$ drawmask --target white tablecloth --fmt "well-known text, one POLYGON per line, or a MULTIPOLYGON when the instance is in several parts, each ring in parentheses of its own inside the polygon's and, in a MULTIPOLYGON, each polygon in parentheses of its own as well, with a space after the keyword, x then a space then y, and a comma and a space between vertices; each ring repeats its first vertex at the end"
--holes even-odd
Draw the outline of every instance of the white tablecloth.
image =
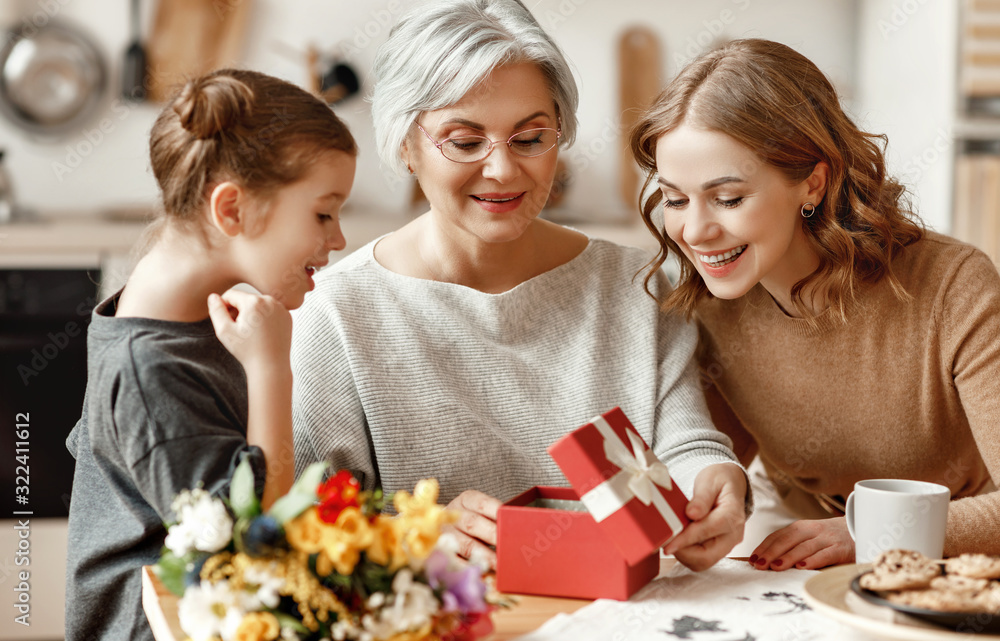
POLYGON ((791 641, 847 639, 866 641, 874 639, 810 609, 802 598, 804 582, 818 572, 802 570, 776 572, 755 570, 745 561, 723 559, 713 569, 696 574, 678 564, 666 574, 652 582, 627 602, 598 600, 572 614, 558 615, 531 634, 520 637, 518 641, 673 641, 679 639, 698 641, 791 641))

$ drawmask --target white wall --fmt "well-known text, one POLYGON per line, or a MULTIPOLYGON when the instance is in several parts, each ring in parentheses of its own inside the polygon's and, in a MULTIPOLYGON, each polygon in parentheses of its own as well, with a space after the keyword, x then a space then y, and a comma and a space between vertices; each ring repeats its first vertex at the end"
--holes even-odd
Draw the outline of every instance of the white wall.
MULTIPOLYGON (((617 197, 618 152, 627 144, 617 128, 617 38, 622 29, 637 23, 652 27, 662 36, 664 68, 670 76, 716 36, 759 36, 783 41, 808 55, 835 80, 847 98, 854 94, 856 0, 707 0, 696 2, 650 0, 527 0, 528 6, 562 46, 576 68, 581 89, 580 132, 576 145, 565 153, 576 176, 567 199, 567 208, 593 220, 611 220, 632 215, 617 197)), ((90 140, 82 133, 57 142, 35 142, 0 119, 0 146, 8 149, 7 161, 22 203, 43 210, 93 210, 151 204, 156 198, 156 188, 147 164, 147 135, 158 108, 150 105, 127 108, 110 97, 99 119, 108 117, 113 126, 107 135, 90 126, 90 140)), ((361 2, 342 0, 243 0, 254 2, 244 65, 305 85, 305 65, 282 55, 282 47, 303 48, 309 41, 330 52, 343 51, 360 72, 368 70, 378 44, 387 36, 389 24, 415 0, 377 0, 361 2)), ((112 84, 117 90, 122 54, 129 41, 126 0, 0 0, 8 9, 14 1, 35 16, 53 6, 58 17, 75 21, 99 40, 109 62, 112 84)), ((353 199, 353 209, 402 212, 409 197, 409 185, 388 178, 375 157, 367 102, 356 96, 336 108, 355 133, 362 149, 353 199)), ((144 0, 147 25, 156 3, 144 0)))
POLYGON ((954 150, 953 130, 956 112, 957 35, 958 3, 945 0, 861 0, 858 13, 858 104, 863 106, 859 115, 860 124, 871 131, 885 133, 889 139, 888 156, 891 172, 912 188, 915 210, 929 226, 947 234, 951 228, 952 186, 954 150))

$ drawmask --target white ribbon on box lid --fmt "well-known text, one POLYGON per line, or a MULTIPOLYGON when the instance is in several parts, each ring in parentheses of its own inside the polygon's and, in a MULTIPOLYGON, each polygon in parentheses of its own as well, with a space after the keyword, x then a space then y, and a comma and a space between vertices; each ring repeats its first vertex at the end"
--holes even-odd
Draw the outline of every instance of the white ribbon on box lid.
POLYGON ((641 438, 630 428, 625 429, 632 450, 631 454, 603 416, 598 416, 591 421, 604 438, 604 450, 606 458, 621 469, 612 477, 584 494, 580 499, 597 522, 601 522, 623 507, 635 497, 644 505, 653 504, 676 536, 683 529, 683 525, 657 486, 672 490, 672 482, 667 466, 650 450, 645 448, 641 438))

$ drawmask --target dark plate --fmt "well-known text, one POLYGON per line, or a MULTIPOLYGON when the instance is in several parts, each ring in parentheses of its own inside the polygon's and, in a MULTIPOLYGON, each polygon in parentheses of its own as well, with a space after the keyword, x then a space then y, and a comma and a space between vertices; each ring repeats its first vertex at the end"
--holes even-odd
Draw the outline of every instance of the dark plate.
POLYGON ((886 607, 924 621, 938 625, 950 630, 965 633, 995 633, 1000 632, 1000 615, 992 614, 986 612, 978 613, 954 613, 931 610, 893 603, 880 597, 876 592, 860 587, 860 578, 871 571, 868 571, 854 578, 850 585, 852 591, 866 601, 875 605, 886 607))

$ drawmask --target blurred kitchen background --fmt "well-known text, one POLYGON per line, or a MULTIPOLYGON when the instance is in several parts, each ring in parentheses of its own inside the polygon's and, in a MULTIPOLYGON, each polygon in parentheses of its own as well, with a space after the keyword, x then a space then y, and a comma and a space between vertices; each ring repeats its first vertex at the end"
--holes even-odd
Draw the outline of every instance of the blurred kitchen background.
MULTIPOLYGON (((6 595, 15 578, 13 521, 15 484, 12 425, 18 412, 31 413, 32 627, 16 625, 9 613, 0 622, 0 639, 58 639, 62 634, 65 516, 73 464, 62 443, 79 414, 85 375, 85 330, 92 304, 124 282, 145 220, 156 210, 157 189, 147 162, 148 131, 173 80, 219 66, 241 66, 273 74, 323 94, 356 135, 361 148, 354 190, 343 217, 350 250, 400 225, 422 209, 414 183, 385 172, 375 153, 368 102, 370 62, 395 21, 415 0, 0 0, 0 151, 0 420, 4 461, 0 462, 0 588, 6 595), (150 65, 143 77, 135 65, 143 54, 150 65)), ((652 239, 637 221, 638 182, 627 155, 625 134, 635 111, 690 59, 731 37, 763 37, 787 43, 813 60, 836 83, 848 110, 865 130, 887 134, 890 171, 910 186, 916 210, 930 227, 976 242, 996 258, 1000 239, 1000 14, 999 0, 811 0, 524 0, 564 50, 575 69, 581 92, 578 142, 565 152, 558 193, 545 215, 619 242, 653 248, 652 239)))

